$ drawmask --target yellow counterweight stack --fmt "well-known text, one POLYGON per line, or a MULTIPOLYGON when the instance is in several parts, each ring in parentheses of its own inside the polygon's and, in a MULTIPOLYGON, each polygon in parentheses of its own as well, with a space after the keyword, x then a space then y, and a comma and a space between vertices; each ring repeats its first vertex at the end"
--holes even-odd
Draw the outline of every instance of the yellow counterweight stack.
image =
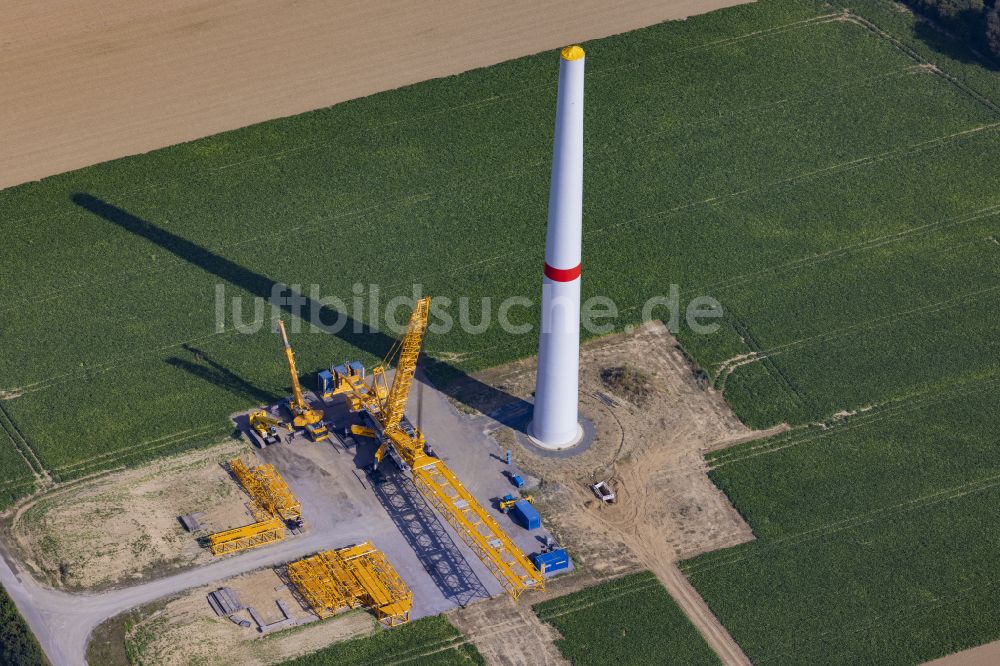
POLYGON ((314 613, 321 618, 330 617, 345 608, 363 606, 371 609, 382 624, 391 627, 407 622, 412 604, 412 593, 381 551, 368 542, 333 551, 325 551, 288 565, 289 578, 314 613))

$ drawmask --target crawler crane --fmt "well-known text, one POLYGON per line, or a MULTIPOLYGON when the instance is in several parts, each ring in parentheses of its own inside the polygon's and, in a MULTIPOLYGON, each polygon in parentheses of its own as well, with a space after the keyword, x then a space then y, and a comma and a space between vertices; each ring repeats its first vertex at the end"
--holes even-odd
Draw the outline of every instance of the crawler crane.
POLYGON ((346 393, 353 410, 364 412, 370 420, 380 445, 376 453, 376 467, 391 449, 412 473, 415 485, 482 561, 511 597, 516 599, 527 589, 544 589, 544 577, 492 517, 464 487, 451 470, 439 459, 425 452, 426 443, 423 433, 404 418, 405 406, 413 380, 428 320, 430 297, 419 299, 410 318, 405 337, 390 350, 382 364, 372 369, 370 383, 348 363, 344 374, 338 373, 334 380, 338 392, 346 393), (386 368, 394 356, 396 368, 391 387, 387 386, 386 368))
POLYGON ((287 405, 293 417, 294 426, 304 428, 314 442, 328 439, 329 433, 323 422, 323 412, 312 408, 306 400, 302 392, 294 360, 294 354, 291 348, 283 320, 278 319, 279 331, 291 378, 293 395, 287 399, 287 405))

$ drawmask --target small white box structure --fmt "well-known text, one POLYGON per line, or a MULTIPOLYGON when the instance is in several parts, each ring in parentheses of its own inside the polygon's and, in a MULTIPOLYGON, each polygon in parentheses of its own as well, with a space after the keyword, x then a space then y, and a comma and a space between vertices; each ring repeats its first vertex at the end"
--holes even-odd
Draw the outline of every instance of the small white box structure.
POLYGON ((605 503, 611 503, 615 501, 616 495, 609 485, 604 480, 591 486, 592 489, 600 500, 605 503))

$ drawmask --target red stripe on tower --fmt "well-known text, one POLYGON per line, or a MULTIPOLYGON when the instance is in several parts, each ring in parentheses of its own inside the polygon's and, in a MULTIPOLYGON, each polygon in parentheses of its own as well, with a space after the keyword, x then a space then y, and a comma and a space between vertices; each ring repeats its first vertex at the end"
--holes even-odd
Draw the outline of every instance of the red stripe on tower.
POLYGON ((547 263, 544 264, 544 275, 551 280, 558 282, 570 282, 580 277, 581 273, 582 264, 579 264, 575 267, 568 269, 558 269, 551 266, 547 263))

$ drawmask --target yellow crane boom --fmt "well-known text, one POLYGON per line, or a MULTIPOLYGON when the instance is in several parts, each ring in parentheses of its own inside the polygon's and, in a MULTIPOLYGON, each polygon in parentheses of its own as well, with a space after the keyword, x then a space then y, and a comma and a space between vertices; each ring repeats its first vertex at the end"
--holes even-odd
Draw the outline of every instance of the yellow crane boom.
POLYGON ((398 346, 399 355, 396 365, 396 370, 391 387, 384 401, 385 407, 383 427, 389 429, 398 427, 404 414, 407 400, 413 381, 428 321, 430 297, 425 297, 418 300, 409 320, 406 334, 398 346))
POLYGON ((220 556, 264 545, 285 539, 285 527, 302 528, 301 506, 285 482, 272 465, 261 465, 251 468, 240 457, 230 460, 230 469, 252 501, 249 507, 258 522, 210 535, 208 539, 212 555, 220 556))
POLYGON ((406 404, 413 380, 428 321, 430 297, 418 299, 408 322, 407 331, 402 340, 391 349, 382 365, 373 368, 373 382, 376 389, 364 405, 383 429, 384 439, 376 454, 376 463, 381 461, 391 441, 402 457, 412 466, 414 457, 424 449, 424 436, 415 428, 412 436, 401 428, 406 404), (398 353, 396 370, 391 387, 385 391, 385 367, 390 359, 398 353))
POLYGON ((357 377, 346 377, 341 380, 349 387, 349 395, 355 404, 367 413, 380 431, 381 444, 376 454, 376 464, 381 461, 390 446, 411 469, 416 486, 490 570, 510 596, 516 599, 527 589, 544 589, 544 577, 490 515, 464 487, 451 470, 439 459, 426 454, 424 434, 415 427, 404 427, 403 418, 406 402, 413 380, 428 320, 430 297, 418 300, 409 321, 406 334, 387 356, 386 363, 373 369, 371 385, 357 377), (384 366, 397 350, 399 355, 391 389, 385 390, 384 366))
POLYGON ((289 370, 293 395, 288 400, 288 405, 293 417, 293 423, 296 427, 305 428, 314 441, 319 441, 328 438, 328 431, 322 423, 323 411, 313 409, 304 397, 299 380, 294 358, 294 354, 291 347, 283 320, 279 319, 278 326, 284 352, 289 370))
MULTIPOLYGON (((294 358, 294 354, 291 348, 284 322, 280 318, 278 322, 279 332, 291 379, 292 393, 293 391, 292 401, 300 410, 308 410, 311 408, 305 400, 301 389, 294 358)), ((304 425, 302 424, 296 423, 296 425, 304 425)))
POLYGON ((270 519, 218 533, 212 534, 208 538, 211 551, 214 556, 225 555, 283 540, 285 536, 285 524, 280 518, 275 517, 270 519))

